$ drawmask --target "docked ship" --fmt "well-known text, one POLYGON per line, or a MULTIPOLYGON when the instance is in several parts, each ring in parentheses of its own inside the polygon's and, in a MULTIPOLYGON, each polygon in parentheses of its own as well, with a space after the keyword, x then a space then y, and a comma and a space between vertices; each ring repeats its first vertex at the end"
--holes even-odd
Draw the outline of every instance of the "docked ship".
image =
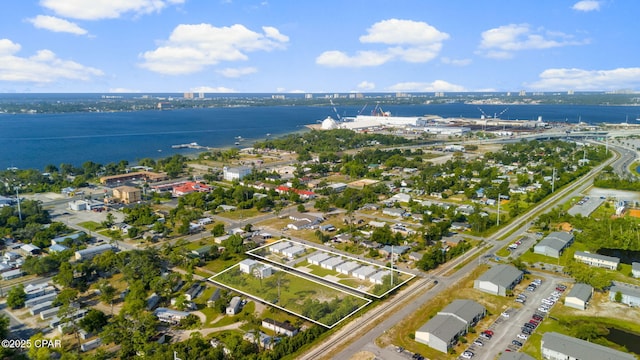
POLYGON ((197 149, 202 147, 196 142, 191 142, 193 143, 183 144, 179 144, 170 146, 175 149, 186 148, 190 148, 197 149))

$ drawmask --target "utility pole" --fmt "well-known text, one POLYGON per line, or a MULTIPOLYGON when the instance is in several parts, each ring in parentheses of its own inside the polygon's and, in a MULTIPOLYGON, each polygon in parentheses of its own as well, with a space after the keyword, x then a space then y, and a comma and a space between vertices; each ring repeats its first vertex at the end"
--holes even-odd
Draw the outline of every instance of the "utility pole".
POLYGON ((17 205, 18 209, 19 217, 20 222, 22 222, 21 208, 19 194, 19 187, 17 186, 15 187, 16 195, 17 205))
POLYGON ((500 208, 501 198, 501 194, 498 194, 498 198, 497 200, 498 204, 497 219, 497 226, 501 225, 500 224, 500 208))
POLYGON ((393 286, 393 275, 394 271, 393 267, 394 261, 394 247, 392 244, 391 249, 391 277, 390 281, 391 281, 390 285, 393 286))

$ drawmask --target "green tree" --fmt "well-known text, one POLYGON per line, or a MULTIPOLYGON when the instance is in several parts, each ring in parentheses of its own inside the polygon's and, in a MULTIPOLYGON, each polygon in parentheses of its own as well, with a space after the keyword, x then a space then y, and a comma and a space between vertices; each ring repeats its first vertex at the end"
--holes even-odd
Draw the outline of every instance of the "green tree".
POLYGON ((107 316, 102 312, 98 310, 94 309, 90 309, 86 315, 79 322, 80 327, 86 331, 90 333, 96 332, 104 327, 108 322, 107 316))
POLYGON ((24 286, 21 284, 17 285, 10 289, 7 296, 7 305, 13 309, 22 307, 25 303, 26 299, 26 294, 24 290, 24 286))
POLYGON ((621 303, 623 299, 623 296, 621 292, 619 291, 617 291, 614 296, 615 296, 614 298, 616 302, 621 303))
POLYGON ((74 270, 72 265, 68 262, 62 262, 60 266, 58 273, 52 278, 56 283, 64 287, 71 287, 73 283, 74 277, 74 270))

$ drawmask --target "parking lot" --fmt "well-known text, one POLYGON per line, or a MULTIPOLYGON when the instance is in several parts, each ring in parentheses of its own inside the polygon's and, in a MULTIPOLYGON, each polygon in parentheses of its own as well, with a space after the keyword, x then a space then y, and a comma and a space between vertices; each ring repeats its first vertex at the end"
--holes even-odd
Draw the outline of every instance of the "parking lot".
MULTIPOLYGON (((538 310, 541 306, 543 300, 549 297, 555 290, 558 284, 554 281, 547 281, 540 277, 535 277, 532 279, 540 279, 543 281, 531 291, 528 290, 516 291, 514 295, 514 305, 506 310, 487 328, 477 328, 478 334, 477 339, 483 344, 475 343, 476 339, 470 340, 467 350, 473 354, 472 359, 476 359, 491 360, 496 358, 499 353, 507 351, 519 351, 520 347, 517 343, 523 344, 528 340, 517 336, 522 334, 523 329, 525 323, 530 324, 533 332, 537 326, 530 323, 534 314, 540 315, 540 318, 546 318, 547 313, 538 310), (515 301, 521 293, 527 297, 523 305, 515 301), (492 332, 491 336, 482 335, 486 331, 492 332)), ((528 285, 533 281, 525 279, 518 289, 526 289, 528 285)), ((468 354, 463 353, 457 359, 469 359, 468 354)))

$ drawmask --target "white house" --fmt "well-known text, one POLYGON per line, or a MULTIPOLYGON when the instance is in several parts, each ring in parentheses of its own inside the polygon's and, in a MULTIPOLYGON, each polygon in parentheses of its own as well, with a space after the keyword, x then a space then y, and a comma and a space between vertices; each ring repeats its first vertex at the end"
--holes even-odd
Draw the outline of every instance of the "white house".
POLYGON ((320 266, 321 263, 332 257, 328 254, 323 252, 317 252, 307 258, 307 262, 310 264, 320 266))
POLYGON ((229 305, 226 309, 226 314, 229 315, 235 315, 239 313, 242 307, 241 298, 236 296, 237 297, 233 297, 229 304, 229 305))

